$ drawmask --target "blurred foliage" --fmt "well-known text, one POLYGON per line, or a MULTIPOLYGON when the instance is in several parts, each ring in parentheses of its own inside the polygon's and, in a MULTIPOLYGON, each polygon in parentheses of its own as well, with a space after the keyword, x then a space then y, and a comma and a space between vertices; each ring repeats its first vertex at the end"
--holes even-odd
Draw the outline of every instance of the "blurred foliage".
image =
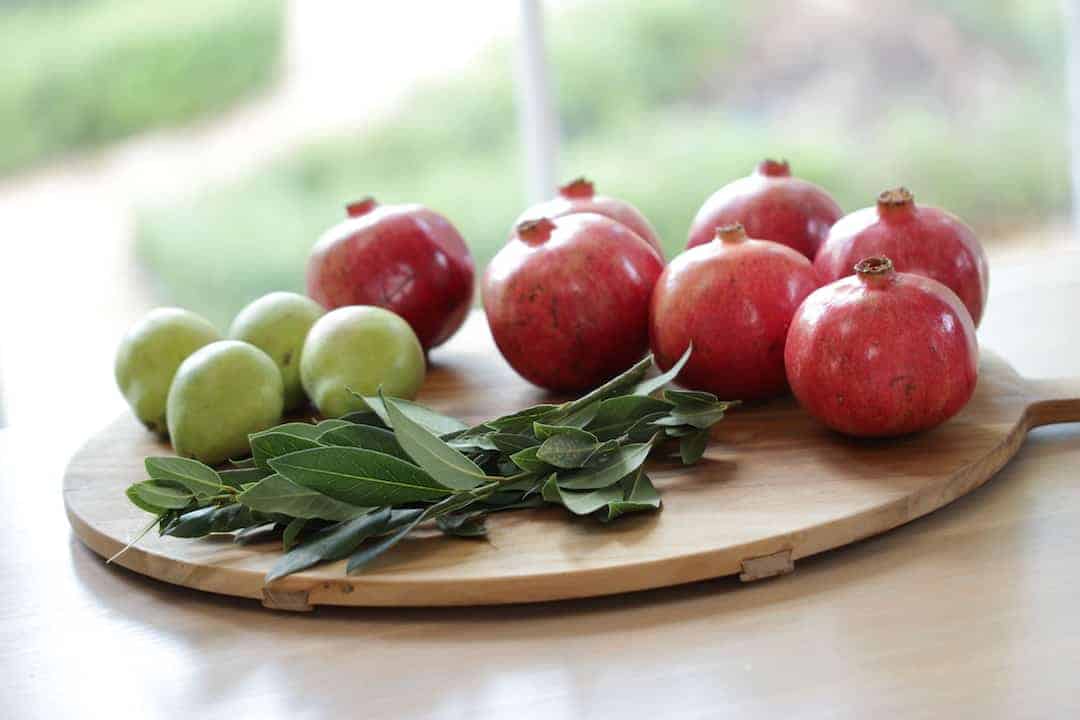
MULTIPOLYGON (((905 182, 920 201, 946 206, 969 220, 991 243, 995 233, 1062 210, 1068 201, 1064 102, 1060 79, 1061 52, 1056 25, 1029 20, 1018 34, 1010 32, 1013 14, 1022 15, 1019 1, 948 0, 941 11, 964 41, 1022 67, 996 95, 968 102, 965 95, 944 104, 917 86, 883 94, 880 78, 869 78, 870 96, 815 96, 788 109, 779 95, 790 79, 764 76, 748 59, 750 38, 768 38, 778 17, 775 6, 674 0, 663 3, 603 1, 575 5, 549 19, 549 43, 556 71, 564 139, 561 162, 566 178, 585 172, 603 193, 621 196, 640 207, 660 231, 669 258, 682 248, 690 219, 708 194, 731 179, 746 174, 763 155, 788 157, 796 173, 827 187, 847 211, 869 204, 880 189, 905 182), (779 110, 746 107, 724 93, 733 81, 748 78, 779 110), (1041 58, 1057 46, 1056 67, 1041 58)), ((511 48, 503 44, 491 49, 456 78, 421 87, 388 120, 355 135, 320 141, 274 161, 250 178, 207 190, 169 207, 145 208, 138 217, 139 249, 170 302, 186 305, 221 323, 251 298, 272 289, 301 289, 306 254, 319 233, 344 216, 344 202, 371 192, 385 203, 418 201, 447 214, 467 238, 481 269, 502 244, 525 201, 514 105, 511 48)), ((1024 6, 1057 5, 1048 0, 1024 6)))
POLYGON ((138 3, 125 0, 88 0, 69 2, 50 1, 0 6, 0 44, 7 62, 0 78, 0 173, 8 172, 71 150, 96 146, 149 128, 180 123, 214 112, 268 84, 278 69, 283 40, 283 0, 170 0, 138 3))

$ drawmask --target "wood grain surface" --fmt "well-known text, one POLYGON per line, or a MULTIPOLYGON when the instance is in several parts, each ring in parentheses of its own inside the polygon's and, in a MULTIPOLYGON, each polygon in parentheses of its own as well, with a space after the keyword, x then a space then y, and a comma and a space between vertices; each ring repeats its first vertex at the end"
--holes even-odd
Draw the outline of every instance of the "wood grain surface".
MULTIPOLYGON (((1025 381, 994 353, 983 352, 977 394, 960 415, 934 431, 888 441, 852 441, 828 431, 798 409, 790 399, 737 410, 714 429, 713 441, 701 463, 687 469, 676 462, 654 461, 651 473, 665 500, 662 513, 625 517, 609 526, 568 515, 558 507, 492 516, 488 541, 449 539, 431 531, 408 539, 359 576, 345 576, 344 561, 324 565, 264 587, 263 575, 280 554, 279 545, 237 546, 227 536, 194 541, 150 535, 116 561, 129 569, 167 582, 216 593, 261 599, 269 607, 303 611, 315 605, 403 606, 470 605, 531 602, 602 595, 667 586, 733 574, 750 581, 793 571, 800 559, 892 529, 947 504, 984 483, 1014 455, 1031 427, 1080 419, 1080 381, 1025 381)), ((64 480, 64 499, 71 524, 82 541, 103 557, 115 553, 147 522, 147 516, 131 506, 122 493, 127 484, 143 479, 142 457, 169 451, 131 419, 124 416, 91 440, 71 461, 64 480)), ((433 368, 419 400, 471 422, 551 399, 516 376, 497 354, 482 324, 475 317, 433 368)))

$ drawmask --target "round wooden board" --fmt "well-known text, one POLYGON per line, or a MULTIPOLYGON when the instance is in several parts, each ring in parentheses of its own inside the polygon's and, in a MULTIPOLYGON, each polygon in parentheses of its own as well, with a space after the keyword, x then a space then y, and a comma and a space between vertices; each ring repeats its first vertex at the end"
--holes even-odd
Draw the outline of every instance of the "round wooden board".
MULTIPOLYGON (((984 350, 977 394, 961 414, 934 431, 891 441, 856 442, 831 433, 800 411, 790 399, 734 411, 714 429, 713 441, 700 464, 686 468, 676 462, 654 461, 649 471, 663 497, 663 512, 622 517, 610 525, 571 516, 558 507, 495 515, 490 519, 488 540, 449 539, 433 531, 408 538, 359 576, 345 576, 343 561, 314 568, 264 587, 263 576, 280 554, 279 543, 240 547, 227 536, 194 541, 149 535, 115 562, 134 571, 167 582, 217 593, 256 598, 277 609, 305 610, 320 604, 366 606, 422 606, 518 603, 603 595, 678 584, 738 573, 747 581, 791 571, 795 560, 881 533, 941 507, 984 483, 1014 455, 1030 426, 1080 419, 1080 402, 1065 383, 1025 381, 999 358, 984 350)), ((149 517, 129 504, 123 492, 128 484, 143 479, 142 458, 170 451, 127 415, 91 439, 73 458, 64 477, 64 499, 71 524, 80 539, 100 556, 111 556, 145 525, 149 517)), ((495 350, 482 321, 475 316, 448 347, 438 350, 420 401, 471 423, 552 398, 517 377, 495 350)))

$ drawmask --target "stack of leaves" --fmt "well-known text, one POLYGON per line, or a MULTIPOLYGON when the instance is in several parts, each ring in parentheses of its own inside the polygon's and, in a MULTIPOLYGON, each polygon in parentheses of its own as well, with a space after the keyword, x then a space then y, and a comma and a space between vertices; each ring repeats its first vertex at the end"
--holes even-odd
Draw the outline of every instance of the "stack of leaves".
POLYGON ((444 534, 462 537, 484 536, 486 516, 492 513, 559 504, 575 515, 593 515, 606 523, 625 513, 658 510, 661 500, 643 466, 652 451, 675 440, 684 464, 700 460, 708 441, 709 430, 732 404, 707 393, 669 390, 655 397, 676 375, 689 356, 690 350, 669 372, 647 379, 649 358, 581 398, 561 404, 540 404, 472 427, 412 402, 381 396, 364 398, 371 411, 316 423, 290 422, 250 436, 251 457, 222 472, 185 457, 150 457, 144 462, 150 479, 130 486, 126 494, 136 506, 155 515, 154 523, 164 535, 193 539, 213 533, 235 533, 239 543, 280 537, 285 553, 267 575, 268 582, 322 562, 349 557, 347 572, 356 573, 425 521, 433 521, 444 534))

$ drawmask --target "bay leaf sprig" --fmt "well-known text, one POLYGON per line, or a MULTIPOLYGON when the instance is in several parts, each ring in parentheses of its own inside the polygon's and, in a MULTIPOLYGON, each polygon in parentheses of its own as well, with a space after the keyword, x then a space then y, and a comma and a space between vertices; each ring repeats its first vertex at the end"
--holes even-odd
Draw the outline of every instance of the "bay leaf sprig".
POLYGON ((420 404, 383 395, 363 398, 370 410, 316 423, 289 422, 249 436, 250 457, 234 459, 228 468, 219 471, 187 458, 153 457, 146 460, 147 479, 129 486, 127 496, 136 507, 154 515, 160 534, 191 539, 217 533, 232 533, 242 542, 279 538, 285 552, 266 576, 266 583, 324 562, 348 558, 346 573, 360 572, 419 527, 427 525, 456 538, 484 537, 487 515, 557 504, 576 516, 590 516, 607 523, 625 514, 660 510, 662 500, 645 467, 653 453, 675 452, 686 465, 699 461, 708 446, 709 430, 735 404, 705 392, 664 389, 685 365, 691 349, 667 372, 649 377, 651 357, 576 400, 558 404, 539 404, 472 426, 420 404))

